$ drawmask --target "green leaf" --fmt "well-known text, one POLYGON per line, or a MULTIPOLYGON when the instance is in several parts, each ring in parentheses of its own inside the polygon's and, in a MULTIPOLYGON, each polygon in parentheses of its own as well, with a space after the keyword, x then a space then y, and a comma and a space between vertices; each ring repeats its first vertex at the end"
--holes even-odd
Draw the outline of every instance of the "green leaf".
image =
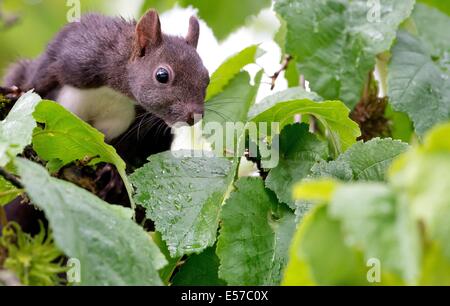
POLYGON ((172 257, 181 256, 185 254, 199 253, 215 243, 221 206, 234 174, 232 172, 232 163, 225 158, 189 157, 180 157, 194 152, 166 152, 149 157, 149 163, 135 172, 130 178, 136 189, 135 201, 146 209, 147 217, 155 222, 156 229, 162 236, 172 257))
POLYGON ((386 172, 393 160, 409 148, 407 144, 400 141, 389 139, 383 139, 375 138, 365 143, 359 142, 354 145, 343 154, 335 161, 327 162, 323 162, 313 167, 312 171, 314 177, 324 177, 322 176, 332 177, 347 181, 350 180, 360 181, 358 180, 369 181, 384 181, 386 178, 386 172))
POLYGON ((316 93, 307 91, 301 87, 297 87, 289 88, 283 91, 278 92, 265 98, 258 103, 252 106, 248 114, 249 118, 253 118, 269 110, 277 105, 278 103, 287 101, 307 99, 313 101, 320 102, 324 100, 318 95, 316 93))
POLYGON ((36 122, 33 118, 33 113, 36 106, 40 103, 41 99, 36 93, 28 92, 17 101, 9 113, 5 120, 0 122, 0 166, 4 167, 10 160, 11 156, 15 156, 23 152, 24 148, 31 143, 33 130, 36 126, 36 122))
POLYGON ((397 201, 395 193, 383 184, 361 183, 339 187, 336 191, 330 205, 329 210, 331 217, 340 220, 345 239, 349 244, 363 251, 366 261, 376 257, 382 264, 383 269, 397 274, 411 284, 419 277, 420 263, 422 253, 419 230, 406 202, 397 201))
MULTIPOLYGON (((252 86, 249 84, 250 78, 247 72, 241 72, 234 77, 223 91, 219 94, 215 96, 205 104, 205 116, 204 120, 206 124, 210 122, 217 122, 223 125, 228 122, 234 123, 237 122, 247 123, 247 114, 250 108, 254 103, 259 86, 259 82, 252 86)), ((256 81, 260 81, 261 77, 261 73, 259 73, 257 77, 256 81)))
POLYGON ((304 124, 288 125, 284 128, 280 136, 280 160, 277 167, 271 169, 268 176, 265 181, 266 187, 270 189, 276 193, 280 202, 288 204, 292 208, 296 208, 292 197, 292 193, 293 185, 309 175, 312 167, 318 162, 328 158, 328 149, 326 143, 319 141, 316 136, 310 133, 308 125, 304 124))
POLYGON ((53 231, 56 245, 69 257, 79 259, 81 266, 81 284, 86 285, 162 285, 157 269, 161 268, 166 264, 166 260, 148 234, 130 219, 125 218, 108 204, 85 190, 67 182, 51 177, 42 166, 23 159, 17 159, 15 163, 27 192, 34 204, 44 211, 53 231))
POLYGON ((17 197, 22 194, 22 190, 21 190, 17 188, 11 183, 5 179, 0 174, 0 207, 10 203, 13 200, 17 197))
POLYGON ((444 0, 420 0, 418 1, 427 4, 428 6, 435 7, 448 15, 450 15, 450 4, 448 1, 444 0))
POLYGON ((390 184, 401 194, 411 207, 412 213, 418 221, 425 227, 425 231, 428 237, 440 245, 444 254, 450 262, 450 246, 447 242, 450 235, 450 229, 448 226, 448 220, 450 217, 450 199, 447 195, 450 186, 450 182, 448 169, 450 169, 450 142, 447 135, 450 131, 450 124, 446 124, 434 128, 426 138, 423 145, 418 147, 404 155, 393 164, 390 174, 390 184))
POLYGON ((330 202, 333 196, 336 189, 339 185, 337 181, 327 178, 322 178, 315 180, 304 180, 298 183, 295 187, 293 191, 293 197, 297 200, 311 201, 323 203, 327 203, 330 202))
POLYGON ((246 65, 254 63, 258 57, 259 57, 264 53, 257 45, 253 45, 244 49, 240 52, 234 55, 229 58, 212 74, 209 86, 208 86, 205 100, 208 102, 212 98, 223 91, 223 90, 231 81, 246 65))
POLYGON ((296 57, 300 73, 304 75, 310 83, 311 88, 326 99, 337 99, 345 102, 348 107, 353 108, 359 100, 368 74, 374 67, 376 55, 389 49, 395 37, 397 28, 410 14, 416 1, 412 0, 399 1, 395 0, 381 0, 378 8, 375 1, 372 7, 366 0, 345 1, 335 0, 278 0, 275 5, 275 10, 287 23, 286 52, 296 57), (379 21, 376 13, 379 7, 379 21))
MULTIPOLYGON (((400 112, 394 111, 391 104, 388 104, 385 115, 388 120, 390 121, 391 125, 390 124, 391 135, 393 139, 397 139, 402 141, 406 143, 410 143, 414 134, 414 127, 412 122, 407 114, 400 112)), ((387 77, 386 80, 387 82, 387 77)))
POLYGON ((290 250, 290 259, 284 275, 283 285, 364 285, 368 284, 366 277, 366 269, 362 255, 346 244, 341 234, 341 222, 331 219, 327 212, 327 206, 322 205, 314 207, 313 211, 304 218, 296 234, 290 250))
POLYGON ((219 259, 215 252, 215 247, 206 248, 200 255, 195 254, 190 256, 175 277, 173 281, 173 286, 223 286, 227 284, 223 280, 219 279, 218 273, 219 265, 219 259))
MULTIPOLYGON (((298 114, 303 114, 312 115, 318 119, 328 131, 330 140, 333 146, 335 155, 345 151, 356 142, 356 138, 360 136, 360 131, 358 125, 349 118, 349 110, 341 101, 332 101, 316 102, 308 98, 304 98, 293 100, 282 100, 276 95, 264 101, 264 106, 255 107, 250 111, 249 116, 253 122, 280 122, 280 131, 288 124, 294 123, 294 116, 298 114)), ((294 92, 299 89, 290 89, 290 92, 294 92)))
POLYGON ((88 158, 92 158, 89 164, 93 165, 102 162, 110 163, 115 165, 130 195, 132 190, 125 171, 126 166, 125 163, 116 152, 114 148, 104 142, 104 135, 100 132, 71 113, 55 102, 47 101, 42 101, 36 108, 34 115, 36 121, 45 125, 43 128, 37 128, 33 135, 33 147, 40 157, 49 162, 49 169, 52 173, 61 167, 77 160, 82 160, 88 158))
POLYGON ((285 206, 278 203, 275 196, 264 188, 264 182, 258 178, 242 178, 235 183, 236 190, 231 195, 224 206, 222 213, 222 224, 217 249, 217 254, 220 260, 219 276, 230 285, 278 285, 281 281, 282 274, 287 261, 287 252, 295 227, 295 214, 285 206))
MULTIPOLYGON (((233 151, 235 157, 243 155, 239 151, 240 146, 245 130, 244 128, 247 123, 247 115, 250 107, 254 104, 259 87, 262 75, 262 70, 255 76, 255 85, 249 85, 250 79, 247 72, 242 72, 232 79, 225 89, 219 94, 215 96, 205 104, 205 116, 203 121, 204 125, 203 133, 206 138, 212 142, 222 141, 224 151, 216 153, 226 155, 233 151), (223 137, 219 138, 220 135, 216 135, 217 131, 217 124, 220 124, 224 132, 223 137), (210 126, 213 130, 208 130, 210 126)), ((222 146, 216 147, 217 143, 212 143, 216 150, 222 149, 222 146)))
POLYGON ((143 12, 149 8, 154 7, 162 11, 169 9, 177 2, 182 7, 186 7, 191 6, 197 9, 199 17, 205 21, 211 28, 218 39, 223 40, 236 29, 244 25, 249 17, 256 15, 264 8, 269 8, 271 4, 271 0, 247 0, 243 1, 235 0, 217 0, 213 1, 207 0, 181 0, 177 1, 171 0, 146 0, 142 8, 143 12))
POLYGON ((448 58, 450 51, 450 35, 449 31, 445 31, 450 27, 450 16, 446 15, 435 9, 429 7, 425 5, 417 4, 413 13, 412 18, 414 22, 416 34, 420 37, 423 43, 428 47, 428 51, 432 54, 434 61, 439 63, 439 65, 448 69, 450 65, 448 62, 448 58))
POLYGON ((162 238, 161 234, 157 232, 153 232, 152 231, 151 236, 153 240, 167 260, 168 264, 161 269, 159 271, 160 276, 165 285, 169 285, 172 276, 177 267, 178 264, 182 258, 183 257, 171 257, 167 245, 162 238))
POLYGON ((433 60, 431 55, 423 45, 420 39, 404 31, 400 31, 398 35, 398 39, 392 51, 392 58, 389 66, 388 93, 391 99, 391 102, 395 110, 407 113, 414 123, 416 132, 421 136, 429 129, 438 123, 447 121, 450 117, 450 83, 449 74, 433 60))
POLYGON ((344 181, 350 181, 354 178, 352 169, 350 165, 347 161, 339 158, 344 155, 340 155, 337 160, 333 160, 328 162, 322 161, 312 167, 311 172, 311 177, 316 178, 320 178, 324 177, 335 178, 344 181))

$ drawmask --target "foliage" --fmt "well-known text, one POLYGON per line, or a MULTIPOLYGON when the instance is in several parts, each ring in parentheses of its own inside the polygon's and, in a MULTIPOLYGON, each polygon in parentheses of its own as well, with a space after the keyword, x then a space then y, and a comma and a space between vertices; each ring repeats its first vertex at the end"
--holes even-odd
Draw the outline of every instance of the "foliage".
POLYGON ((0 166, 6 166, 10 160, 10 156, 14 156, 22 152, 26 146, 31 143, 33 130, 36 126, 36 123, 33 119, 32 115, 36 106, 42 99, 36 94, 29 92, 20 98, 11 110, 5 120, 0 122, 0 166))
POLYGON ((53 172, 75 160, 88 161, 88 164, 93 165, 102 162, 107 162, 115 165, 124 182, 129 194, 132 189, 125 172, 125 163, 116 152, 113 147, 104 143, 104 135, 88 124, 84 122, 55 102, 48 101, 44 101, 37 106, 33 115, 36 121, 44 124, 44 128, 39 128, 34 131, 33 136, 33 147, 40 157, 48 162, 47 166, 51 172, 53 172))
POLYGON ((191 6, 197 9, 199 17, 205 21, 211 28, 218 39, 221 40, 225 39, 231 32, 244 25, 246 21, 250 16, 257 15, 262 9, 270 7, 271 1, 269 0, 249 0, 245 1, 235 0, 214 0, 216 1, 203 0, 145 0, 143 7, 143 11, 149 8, 157 8, 161 12, 172 7, 176 3, 183 7, 191 6))
MULTIPOLYGON (((291 251, 291 260, 285 274, 285 284, 321 284, 332 285, 344 283, 348 281, 352 284, 369 284, 369 262, 374 259, 381 264, 381 284, 395 284, 426 285, 449 284, 449 266, 450 254, 447 241, 448 231, 447 221, 449 214, 450 203, 446 194, 449 187, 446 170, 450 165, 450 144, 447 138, 444 142, 442 136, 450 133, 450 123, 432 129, 421 145, 417 145, 396 159, 390 168, 387 182, 355 182, 343 184, 328 181, 327 185, 332 186, 326 196, 319 200, 322 204, 316 207, 298 229, 291 251), (338 258, 339 266, 343 269, 332 269, 334 273, 325 273, 326 266, 320 265, 327 260, 321 260, 319 255, 332 253, 334 259, 338 258), (315 234, 324 237, 334 237, 335 244, 323 244, 311 243, 315 234)), ((320 190, 324 185, 324 181, 301 183, 296 188, 295 194, 298 199, 312 199, 308 190, 320 190)))
POLYGON ((389 49, 395 37, 396 30, 400 23, 408 17, 414 5, 414 0, 397 1, 393 0, 382 0, 379 6, 369 10, 366 0, 348 1, 322 0, 281 0, 276 2, 275 8, 278 14, 287 22, 286 51, 296 57, 298 68, 312 84, 311 88, 326 99, 340 99, 348 106, 353 108, 359 100, 362 91, 368 74, 373 68, 375 64, 375 56, 389 49), (382 10, 377 13, 376 8, 382 10), (376 20, 379 16, 380 20, 376 20))
POLYGON ((226 192, 231 182, 229 174, 233 166, 226 158, 201 158, 189 157, 183 158, 175 157, 174 154, 181 156, 183 152, 172 153, 168 152, 151 156, 148 164, 134 173, 131 178, 136 190, 135 201, 146 209, 147 217, 155 222, 156 228, 161 234, 166 243, 172 257, 181 256, 185 254, 198 253, 214 243, 218 226, 220 209, 226 192), (207 191, 201 187, 208 185, 207 191))
POLYGON ((289 94, 284 92, 276 94, 270 97, 250 110, 249 115, 252 121, 256 123, 263 122, 279 122, 281 130, 288 124, 295 122, 295 114, 313 115, 327 130, 331 144, 333 148, 333 152, 337 155, 343 152, 356 142, 356 139, 360 134, 357 124, 348 117, 349 110, 341 101, 326 101, 318 102, 302 96, 302 93, 298 98, 294 98, 289 95, 296 89, 288 89, 289 94), (289 97, 286 101, 286 97, 289 97))
POLYGON ((68 256, 79 260, 81 264, 81 285, 158 285, 162 283, 156 270, 163 267, 167 262, 151 239, 142 229, 131 220, 126 208, 111 206, 88 192, 70 183, 50 177, 47 171, 41 166, 23 159, 17 159, 15 163, 28 194, 34 203, 44 211, 53 230, 56 245, 68 256))
POLYGON ((450 117, 450 106, 449 102, 450 92, 450 75, 448 71, 448 56, 450 52, 449 36, 445 31, 437 37, 435 31, 431 29, 427 20, 440 23, 444 29, 450 27, 450 20, 448 16, 419 4, 413 17, 416 21, 418 36, 404 31, 399 32, 397 41, 392 51, 392 59, 389 66, 389 93, 394 109, 408 114, 414 123, 416 132, 421 135, 436 124, 447 121, 450 117))
POLYGON ((217 249, 217 253, 220 259, 219 276, 230 285, 275 285, 280 283, 281 277, 287 258, 287 253, 292 233, 295 228, 295 217, 292 211, 282 204, 279 204, 275 196, 265 189, 262 180, 258 178, 242 178, 235 183, 236 189, 227 201, 222 212, 222 223, 217 249))

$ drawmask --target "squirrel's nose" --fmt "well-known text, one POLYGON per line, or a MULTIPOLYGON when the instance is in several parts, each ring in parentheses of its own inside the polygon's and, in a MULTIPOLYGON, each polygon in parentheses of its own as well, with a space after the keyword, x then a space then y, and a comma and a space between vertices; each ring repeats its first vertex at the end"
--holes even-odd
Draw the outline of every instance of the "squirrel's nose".
POLYGON ((198 110, 189 112, 187 117, 187 121, 185 122, 191 126, 192 126, 197 123, 203 118, 204 114, 203 108, 202 110, 198 110))
POLYGON ((187 124, 191 126, 193 126, 196 122, 195 123, 195 118, 194 113, 190 112, 188 115, 187 120, 187 124))

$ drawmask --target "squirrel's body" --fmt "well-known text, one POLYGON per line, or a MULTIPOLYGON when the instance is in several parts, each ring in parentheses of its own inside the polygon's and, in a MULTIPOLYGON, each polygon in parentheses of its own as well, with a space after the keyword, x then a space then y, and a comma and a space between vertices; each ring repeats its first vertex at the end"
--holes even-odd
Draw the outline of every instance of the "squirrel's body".
POLYGON ((135 118, 135 106, 137 105, 171 125, 179 121, 190 122, 194 114, 203 112, 203 101, 209 80, 208 73, 204 67, 195 49, 197 44, 199 31, 198 22, 195 18, 191 18, 189 33, 186 39, 162 34, 160 26, 159 17, 155 11, 150 11, 138 22, 92 14, 83 16, 80 21, 68 24, 59 32, 43 54, 35 60, 20 61, 10 69, 5 79, 5 86, 16 86, 25 91, 33 89, 43 97, 53 99, 104 133, 108 141, 112 140, 127 130, 135 118))

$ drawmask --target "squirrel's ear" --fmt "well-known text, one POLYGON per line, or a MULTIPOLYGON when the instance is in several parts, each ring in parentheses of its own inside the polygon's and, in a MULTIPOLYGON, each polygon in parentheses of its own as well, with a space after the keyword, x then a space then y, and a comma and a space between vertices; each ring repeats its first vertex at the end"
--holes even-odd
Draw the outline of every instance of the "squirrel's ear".
POLYGON ((186 41, 187 41, 189 45, 194 46, 192 47, 197 48, 199 37, 200 28, 198 19, 194 16, 193 15, 190 19, 189 24, 189 28, 188 33, 186 37, 186 41))
POLYGON ((136 27, 136 46, 137 50, 142 56, 145 52, 145 48, 150 45, 151 46, 159 46, 162 42, 162 36, 160 20, 158 14, 155 10, 150 10, 141 18, 136 27))

